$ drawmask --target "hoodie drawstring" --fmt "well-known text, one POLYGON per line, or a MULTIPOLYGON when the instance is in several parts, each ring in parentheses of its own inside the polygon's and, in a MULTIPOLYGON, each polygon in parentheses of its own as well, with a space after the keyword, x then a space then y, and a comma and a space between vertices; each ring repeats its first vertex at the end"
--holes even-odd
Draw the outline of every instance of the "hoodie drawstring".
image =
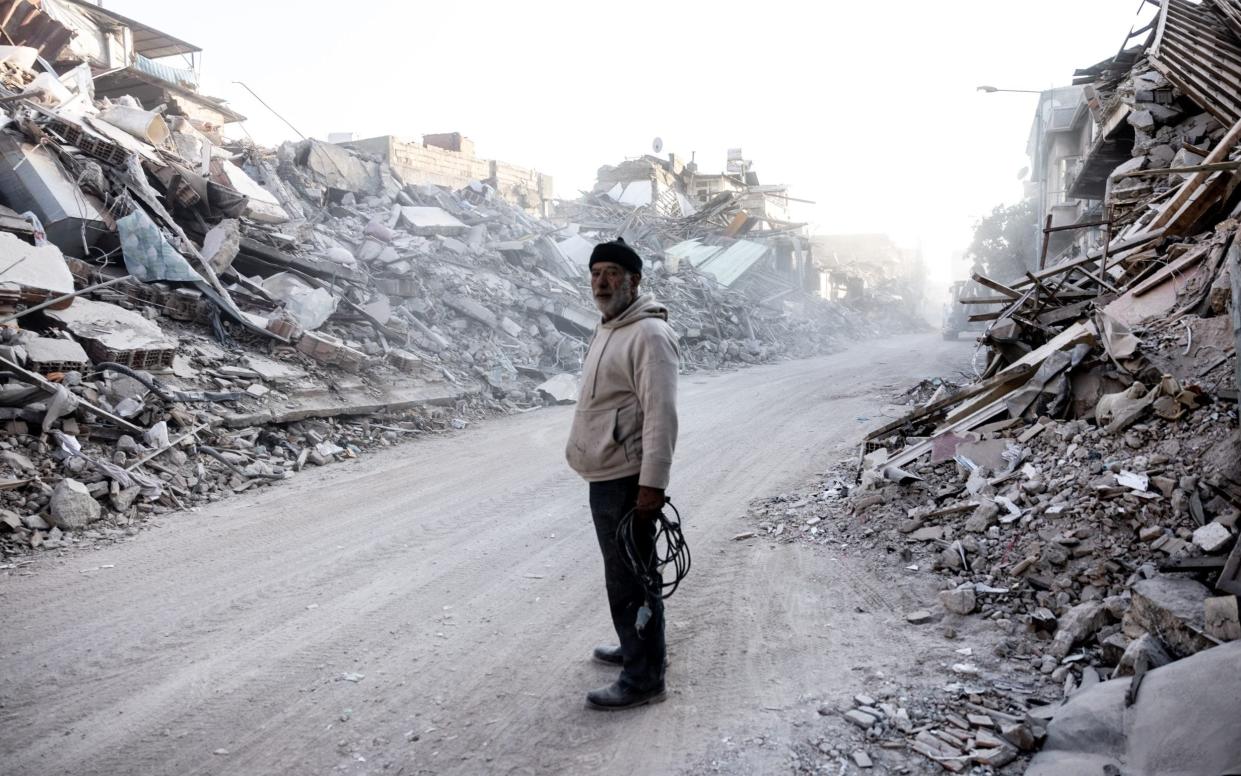
POLYGON ((591 397, 593 400, 595 397, 597 386, 599 369, 604 353, 614 331, 610 327, 607 331, 607 336, 601 346, 599 354, 594 364, 591 397))

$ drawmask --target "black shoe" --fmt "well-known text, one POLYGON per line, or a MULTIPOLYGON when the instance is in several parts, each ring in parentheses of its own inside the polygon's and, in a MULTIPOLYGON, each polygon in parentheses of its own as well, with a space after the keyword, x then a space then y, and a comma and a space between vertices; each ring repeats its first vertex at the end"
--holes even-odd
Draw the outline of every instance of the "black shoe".
POLYGON ((620 646, 604 645, 594 647, 592 654, 593 659, 599 662, 610 665, 623 665, 623 656, 620 646))
POLYGON ((618 681, 606 687, 587 692, 586 703, 588 707, 601 710, 619 710, 632 708, 648 704, 661 702, 666 699, 665 685, 662 681, 657 685, 646 692, 622 687, 618 681))

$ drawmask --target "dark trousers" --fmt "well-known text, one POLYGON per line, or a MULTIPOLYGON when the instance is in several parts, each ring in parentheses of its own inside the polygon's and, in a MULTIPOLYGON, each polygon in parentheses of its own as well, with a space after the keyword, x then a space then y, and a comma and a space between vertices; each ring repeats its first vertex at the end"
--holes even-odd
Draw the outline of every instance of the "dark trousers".
MULTIPOLYGON (((590 483, 589 497, 591 510, 603 558, 606 585, 612 619, 620 644, 624 661, 619 681, 623 685, 640 691, 649 689, 661 683, 664 677, 665 645, 663 601, 657 594, 649 597, 638 577, 631 572, 622 559, 624 551, 617 542, 617 527, 622 518, 636 505, 639 477, 635 475, 617 480, 590 483), (644 603, 651 608, 651 617, 639 635, 636 626, 637 615, 644 603)), ((638 550, 653 560, 656 524, 652 521, 634 521, 638 550)))

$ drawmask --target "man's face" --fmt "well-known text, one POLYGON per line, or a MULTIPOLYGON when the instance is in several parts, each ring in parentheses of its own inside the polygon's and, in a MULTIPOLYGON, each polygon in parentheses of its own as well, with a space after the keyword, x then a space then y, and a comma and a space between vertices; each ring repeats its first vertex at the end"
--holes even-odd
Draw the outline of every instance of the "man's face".
POLYGON ((636 297, 640 276, 629 272, 619 265, 611 262, 598 262, 591 266, 591 287, 595 302, 605 321, 613 319, 631 305, 636 297))

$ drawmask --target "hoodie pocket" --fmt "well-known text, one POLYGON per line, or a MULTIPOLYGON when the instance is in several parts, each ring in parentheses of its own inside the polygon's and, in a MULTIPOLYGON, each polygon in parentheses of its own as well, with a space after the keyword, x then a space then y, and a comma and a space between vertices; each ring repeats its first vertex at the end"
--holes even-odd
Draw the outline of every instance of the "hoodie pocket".
POLYGON ((623 406, 617 410, 614 438, 617 443, 623 450, 626 461, 632 463, 640 460, 642 452, 642 411, 637 403, 623 406))
POLYGON ((629 459, 621 442, 625 438, 621 434, 619 424, 620 410, 613 408, 595 410, 580 410, 576 412, 566 450, 566 458, 571 467, 580 473, 586 473, 602 471, 627 463, 629 459))

